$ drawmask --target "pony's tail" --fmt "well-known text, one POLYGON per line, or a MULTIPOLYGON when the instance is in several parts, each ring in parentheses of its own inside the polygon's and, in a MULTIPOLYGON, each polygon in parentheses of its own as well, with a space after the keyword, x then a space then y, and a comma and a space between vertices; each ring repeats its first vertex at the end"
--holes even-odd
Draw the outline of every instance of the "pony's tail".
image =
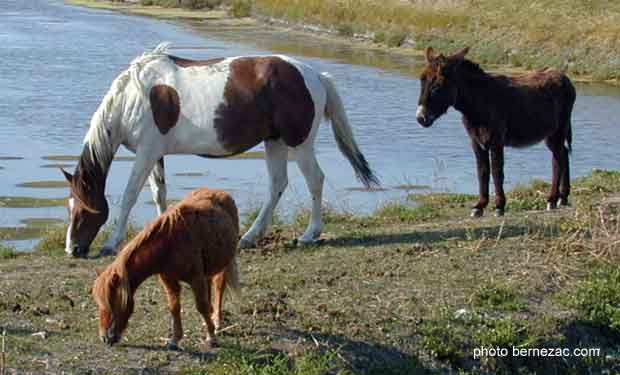
POLYGON ((370 168, 365 158, 359 149, 354 138, 341 98, 337 91, 332 78, 328 73, 321 73, 319 77, 327 93, 327 101, 325 111, 325 116, 331 121, 333 131, 338 147, 343 155, 347 158, 361 182, 368 188, 378 187, 380 183, 378 179, 370 168))
POLYGON ((237 256, 236 254, 232 261, 230 262, 225 271, 225 277, 227 288, 231 293, 236 300, 241 300, 241 293, 239 273, 238 269, 237 260, 237 256))

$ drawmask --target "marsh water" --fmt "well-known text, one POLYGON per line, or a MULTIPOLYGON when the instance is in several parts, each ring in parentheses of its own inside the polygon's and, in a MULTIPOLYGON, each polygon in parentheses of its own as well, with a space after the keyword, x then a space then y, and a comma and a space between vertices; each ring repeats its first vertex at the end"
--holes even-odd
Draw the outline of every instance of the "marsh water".
MULTIPOLYGON (((133 58, 162 41, 172 41, 175 54, 193 58, 255 54, 286 53, 302 59, 320 71, 329 71, 335 78, 361 148, 381 178, 384 189, 376 192, 360 191, 352 170, 336 148, 331 130, 327 124, 322 126, 317 141, 318 159, 326 175, 325 196, 327 203, 337 209, 368 213, 387 201, 402 199, 411 191, 446 191, 475 193, 477 189, 473 156, 458 113, 451 111, 431 129, 423 129, 415 123, 414 115, 419 88, 416 72, 423 62, 413 57, 401 57, 382 52, 356 49, 343 44, 260 28, 211 26, 209 21, 191 24, 169 22, 71 6, 56 0, 3 0, 0 4, 0 162, 0 227, 21 227, 26 219, 67 219, 67 209, 53 201, 22 202, 12 197, 63 198, 68 194, 57 166, 64 165, 72 171, 91 116, 114 78, 133 58)), ((571 167, 573 177, 588 174, 594 168, 617 169, 620 165, 618 146, 620 142, 620 89, 605 85, 581 84, 578 88, 578 99, 573 115, 574 148, 571 167)), ((263 160, 212 160, 189 156, 167 156, 166 161, 169 199, 181 198, 192 188, 203 186, 219 187, 232 192, 242 212, 257 207, 268 188, 263 160)), ((525 149, 508 149, 506 155, 506 183, 509 188, 536 178, 549 179, 551 172, 550 154, 543 144, 525 149)), ((289 188, 278 207, 286 218, 302 207, 307 207, 309 198, 302 177, 294 163, 289 163, 289 188)), ((109 223, 113 222, 132 163, 124 160, 114 162, 106 185, 113 211, 109 223)), ((140 225, 153 218, 155 211, 148 188, 142 192, 131 218, 140 225)), ((30 248, 35 238, 11 242, 21 248, 30 248)), ((131 156, 126 150, 120 155, 131 156)))

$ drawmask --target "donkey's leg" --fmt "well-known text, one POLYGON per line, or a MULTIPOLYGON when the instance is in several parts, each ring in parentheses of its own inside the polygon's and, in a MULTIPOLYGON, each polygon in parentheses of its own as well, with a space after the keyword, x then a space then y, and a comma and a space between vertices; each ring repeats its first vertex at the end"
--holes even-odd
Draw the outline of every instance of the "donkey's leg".
POLYGON ((153 200, 156 206, 158 215, 160 215, 165 211, 167 207, 166 198, 166 189, 164 167, 164 159, 162 156, 155 165, 148 179, 150 187, 152 192, 153 200))
POLYGON ((550 193, 548 199, 547 210, 551 210, 557 208, 557 204, 559 196, 559 187, 560 177, 562 170, 562 163, 563 156, 562 154, 564 149, 563 140, 556 133, 546 139, 546 144, 552 153, 552 181, 550 193))
POLYGON ((561 155, 562 167, 560 186, 560 206, 568 206, 568 198, 570 194, 571 187, 570 186, 570 168, 569 151, 566 146, 562 145, 561 155))
POLYGON ((504 215, 505 207, 506 203, 506 199, 503 187, 504 177, 504 149, 502 145, 496 146, 491 149, 491 163, 492 173, 495 189, 495 201, 496 207, 495 212, 495 216, 499 217, 504 215))
POLYGON ((119 217, 116 227, 110 239, 104 245, 101 250, 101 255, 111 255, 116 253, 120 244, 125 237, 126 233, 129 214, 136 201, 139 194, 142 189, 149 174, 152 170, 157 160, 161 157, 161 153, 148 152, 146 147, 142 150, 138 150, 129 180, 123 195, 119 217))
POLYGON ((489 152, 481 147, 476 140, 472 139, 472 146, 476 158, 477 168, 477 174, 479 182, 479 202, 471 209, 471 217, 479 217, 483 216, 484 210, 488 204, 489 198, 489 185, 490 173, 489 152))
POLYGON ((244 234, 239 243, 239 248, 249 248, 254 246, 256 241, 264 236, 267 229, 272 218, 273 212, 288 183, 287 170, 287 164, 288 148, 282 140, 265 140, 266 162, 270 180, 269 185, 269 194, 266 201, 248 232, 244 234))
POLYGON ((167 345, 168 349, 173 350, 178 350, 179 348, 178 344, 183 336, 183 330, 181 318, 181 305, 180 300, 181 284, 176 280, 174 280, 162 274, 159 274, 159 279, 166 292, 169 307, 172 318, 173 327, 173 331, 172 335, 169 339, 167 345))
POLYGON ((215 334, 215 328, 211 316, 212 311, 210 289, 210 285, 205 275, 199 275, 191 283, 191 287, 193 292, 197 309, 201 315, 206 326, 205 350, 208 350, 217 345, 215 334))
POLYGON ((307 185, 312 198, 312 211, 310 221, 304 234, 297 240, 302 244, 307 243, 311 243, 318 239, 324 227, 321 210, 322 206, 322 195, 324 179, 324 175, 316 159, 313 142, 307 142, 296 149, 297 161, 299 168, 304 176, 307 185))

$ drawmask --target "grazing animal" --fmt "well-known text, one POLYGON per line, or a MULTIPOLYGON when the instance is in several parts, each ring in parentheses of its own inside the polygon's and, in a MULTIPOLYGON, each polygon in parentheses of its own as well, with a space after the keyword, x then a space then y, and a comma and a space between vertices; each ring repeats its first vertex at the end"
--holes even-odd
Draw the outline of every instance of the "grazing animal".
POLYGON ((452 106, 461 113, 463 123, 470 138, 476 159, 479 184, 479 202, 472 208, 471 217, 481 217, 489 201, 489 178, 491 170, 495 186, 495 214, 500 217, 504 214, 506 199, 503 188, 504 174, 504 146, 524 147, 544 141, 552 153, 553 173, 551 191, 548 198, 548 209, 555 209, 558 203, 563 206, 567 205, 570 192, 569 157, 572 142, 571 115, 576 96, 575 89, 568 77, 559 71, 548 68, 516 76, 494 75, 486 73, 476 64, 465 58, 468 47, 450 56, 438 55, 429 47, 426 52, 427 66, 420 77, 421 89, 416 116, 419 124, 424 127, 429 127, 452 106))
POLYGON ((222 190, 196 189, 184 199, 158 218, 128 243, 112 263, 103 271, 97 270, 98 275, 91 290, 98 307, 99 317, 98 335, 105 344, 112 345, 119 341, 126 328, 134 309, 134 294, 143 281, 156 274, 166 293, 173 322, 173 333, 168 342, 169 348, 175 349, 183 336, 181 317, 181 282, 189 284, 193 292, 197 309, 206 323, 206 342, 207 348, 215 344, 215 330, 220 326, 223 295, 227 285, 237 292, 239 288, 239 280, 236 262, 237 245, 239 228, 237 208, 231 196, 222 190))
POLYGON ((122 198, 118 223, 112 236, 102 249, 102 254, 113 254, 125 236, 128 216, 148 176, 158 213, 166 210, 166 194, 163 156, 167 154, 193 154, 214 158, 225 157, 241 153, 263 142, 270 181, 268 197, 254 223, 241 239, 240 247, 252 247, 265 233, 276 205, 287 185, 287 157, 289 149, 293 150, 312 197, 312 213, 307 229, 299 239, 301 243, 314 242, 324 229, 321 210, 324 175, 316 159, 314 146, 317 130, 324 116, 330 120, 338 147, 351 164, 359 178, 368 188, 379 183, 356 143, 340 97, 330 76, 326 73, 319 74, 303 63, 286 56, 240 57, 195 61, 169 55, 165 44, 134 60, 129 68, 117 77, 92 118, 80 159, 73 175, 63 171, 70 184, 70 223, 66 238, 66 252, 75 256, 87 256, 90 244, 108 217, 108 206, 105 195, 105 181, 114 155, 121 144, 136 153, 136 159, 122 198))

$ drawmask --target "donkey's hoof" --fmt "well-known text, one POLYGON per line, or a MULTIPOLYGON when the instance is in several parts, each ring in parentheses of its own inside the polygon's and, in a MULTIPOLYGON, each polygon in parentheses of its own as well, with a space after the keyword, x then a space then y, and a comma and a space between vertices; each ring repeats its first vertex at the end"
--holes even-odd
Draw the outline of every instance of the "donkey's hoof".
POLYGON ((496 208, 495 211, 495 217, 500 217, 504 216, 505 211, 504 210, 503 208, 496 208))
POLYGON ((556 203, 552 202, 548 202, 547 207, 546 206, 547 211, 550 211, 556 209, 557 207, 556 203))
POLYGON ((169 340, 166 345, 166 349, 172 351, 182 351, 182 349, 178 344, 178 343, 172 340, 169 340))
POLYGON ((483 215, 483 209, 477 208, 473 208, 471 211, 470 216, 476 218, 482 217, 483 215))

